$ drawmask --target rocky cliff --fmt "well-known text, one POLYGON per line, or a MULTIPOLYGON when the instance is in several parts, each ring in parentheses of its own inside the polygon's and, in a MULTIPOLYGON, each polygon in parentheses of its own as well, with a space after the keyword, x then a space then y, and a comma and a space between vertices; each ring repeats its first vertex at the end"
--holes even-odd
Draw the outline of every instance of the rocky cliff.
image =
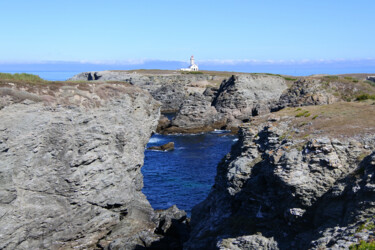
POLYGON ((76 83, 37 83, 33 84, 21 83, 1 83, 0 90, 0 232, 0 249, 92 249, 96 248, 127 249, 150 246, 161 239, 175 220, 184 221, 187 215, 175 208, 164 212, 154 212, 142 191, 143 179, 140 169, 143 164, 144 150, 151 134, 156 128, 160 112, 160 104, 147 92, 128 84, 76 83))
POLYGON ((262 75, 240 75, 236 76, 233 76, 222 83, 216 97, 214 99, 212 105, 215 106, 216 110, 226 116, 228 120, 228 126, 234 127, 244 122, 248 121, 250 117, 270 112, 272 104, 278 101, 283 91, 287 89, 287 86, 284 79, 276 76, 262 75))
POLYGON ((371 104, 348 103, 337 103, 331 105, 290 108, 268 115, 258 117, 251 123, 241 127, 238 142, 218 166, 215 184, 206 200, 194 207, 192 213, 192 230, 190 239, 185 245, 186 249, 344 249, 363 241, 374 241, 375 206, 375 129, 372 124, 375 124, 375 110, 371 104))
POLYGON ((207 74, 181 74, 180 72, 166 73, 161 72, 151 74, 146 71, 137 73, 137 71, 132 72, 128 71, 101 71, 97 72, 83 72, 69 79, 73 81, 123 81, 139 87, 148 91, 149 91, 154 98, 162 103, 162 112, 173 112, 177 111, 187 95, 191 92, 200 91, 202 93, 207 85, 215 84, 222 81, 226 77, 207 74))

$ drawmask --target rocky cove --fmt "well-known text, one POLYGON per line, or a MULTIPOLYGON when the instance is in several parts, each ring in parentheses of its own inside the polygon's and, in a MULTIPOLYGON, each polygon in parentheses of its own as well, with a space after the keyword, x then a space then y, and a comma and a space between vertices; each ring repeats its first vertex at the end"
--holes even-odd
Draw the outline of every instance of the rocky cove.
POLYGON ((375 88, 364 79, 345 76, 328 77, 324 76, 295 78, 265 74, 149 74, 145 72, 107 72, 83 72, 67 82, 19 82, 3 79, 0 86, 0 195, 0 248, 7 249, 212 249, 328 249, 348 248, 362 242, 371 242, 374 237, 375 106, 371 99, 359 102, 361 94, 374 95, 375 88), (165 210, 153 210, 143 192, 143 177, 141 173, 146 145, 152 133, 193 133, 211 131, 215 129, 229 129, 238 134, 239 140, 217 166, 215 181, 207 198, 193 208, 191 220, 175 206, 165 210), (168 111, 177 111, 176 117, 170 121, 159 114, 168 111))

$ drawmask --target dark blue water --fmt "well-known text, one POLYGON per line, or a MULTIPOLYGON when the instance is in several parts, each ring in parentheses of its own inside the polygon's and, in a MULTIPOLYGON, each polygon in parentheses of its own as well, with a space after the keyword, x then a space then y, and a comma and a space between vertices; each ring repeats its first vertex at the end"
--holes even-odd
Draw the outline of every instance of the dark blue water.
POLYGON ((157 145, 161 145, 171 141, 175 142, 175 151, 165 152, 145 150, 145 162, 142 168, 142 172, 144 176, 144 185, 143 192, 147 197, 154 209, 165 209, 175 204, 181 209, 185 210, 190 216, 191 208, 198 203, 206 198, 214 181, 217 165, 224 156, 229 152, 232 145, 238 138, 235 136, 216 132, 193 135, 164 135, 156 134, 151 137, 148 147, 157 145))

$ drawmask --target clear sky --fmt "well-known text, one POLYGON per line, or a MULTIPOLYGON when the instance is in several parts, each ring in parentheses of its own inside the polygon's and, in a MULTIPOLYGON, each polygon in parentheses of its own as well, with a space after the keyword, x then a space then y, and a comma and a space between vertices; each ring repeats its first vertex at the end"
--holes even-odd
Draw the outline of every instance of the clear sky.
POLYGON ((197 62, 214 61, 229 63, 242 60, 270 61, 337 60, 350 60, 375 59, 375 0, 369 0, 254 0, 213 1, 195 0, 186 1, 116 0, 0 0, 0 21, 1 25, 0 48, 0 62, 70 61, 103 62, 138 62, 142 60, 164 60, 187 61, 190 55, 195 54, 197 62))

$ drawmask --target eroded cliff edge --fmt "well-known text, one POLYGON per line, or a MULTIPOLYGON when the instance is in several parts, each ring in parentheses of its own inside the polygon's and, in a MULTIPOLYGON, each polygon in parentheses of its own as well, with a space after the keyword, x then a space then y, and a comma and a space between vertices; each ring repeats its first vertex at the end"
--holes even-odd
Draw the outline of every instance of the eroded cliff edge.
POLYGON ((215 184, 206 200, 194 207, 192 213, 192 226, 191 239, 184 245, 187 249, 342 249, 357 244, 360 240, 369 241, 374 240, 375 190, 375 109, 372 103, 340 103, 318 106, 308 106, 301 108, 288 108, 272 114, 259 117, 241 127, 238 142, 218 166, 215 184))
POLYGON ((171 218, 178 219, 187 215, 173 207, 166 212, 155 213, 141 191, 143 186, 143 177, 140 171, 143 161, 145 146, 157 125, 160 113, 160 103, 154 100, 150 94, 138 88, 125 83, 112 84, 100 83, 23 83, 1 82, 0 90, 0 249, 92 249, 96 248, 129 249, 148 246, 161 238, 170 225, 171 218))

